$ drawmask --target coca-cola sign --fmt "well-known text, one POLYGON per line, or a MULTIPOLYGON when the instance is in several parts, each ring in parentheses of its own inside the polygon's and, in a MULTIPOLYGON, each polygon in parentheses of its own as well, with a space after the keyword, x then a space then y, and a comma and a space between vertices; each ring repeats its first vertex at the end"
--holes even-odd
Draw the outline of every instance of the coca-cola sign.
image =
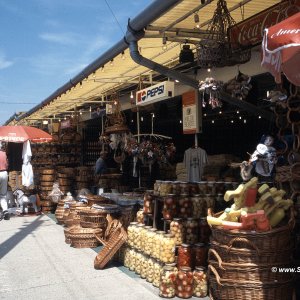
POLYGON ((244 21, 237 24, 229 29, 229 37, 233 47, 242 46, 251 47, 261 43, 264 29, 268 28, 289 17, 300 11, 300 0, 295 0, 293 1, 283 1, 260 13, 253 16, 254 17, 249 18, 244 21))

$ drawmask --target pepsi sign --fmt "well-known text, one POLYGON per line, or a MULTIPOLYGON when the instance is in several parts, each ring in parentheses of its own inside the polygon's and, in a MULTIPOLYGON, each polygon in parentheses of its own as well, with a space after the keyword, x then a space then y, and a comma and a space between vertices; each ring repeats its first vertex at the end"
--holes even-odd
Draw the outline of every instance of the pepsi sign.
POLYGON ((174 86, 175 88, 174 82, 170 81, 166 81, 157 84, 145 89, 141 90, 136 93, 136 105, 145 105, 159 101, 169 98, 173 97, 174 95, 174 86))

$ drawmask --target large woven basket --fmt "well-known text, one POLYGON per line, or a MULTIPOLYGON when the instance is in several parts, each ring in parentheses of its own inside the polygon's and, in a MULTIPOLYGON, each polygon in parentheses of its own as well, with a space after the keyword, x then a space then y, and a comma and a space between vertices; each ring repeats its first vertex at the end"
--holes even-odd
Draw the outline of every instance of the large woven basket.
POLYGON ((127 238, 127 234, 124 228, 120 227, 115 230, 109 235, 109 239, 106 241, 99 239, 100 242, 102 242, 104 246, 100 251, 95 258, 94 263, 94 268, 97 269, 103 269, 107 264, 114 256, 124 243, 126 242, 127 238))
POLYGON ((82 209, 79 211, 80 221, 80 225, 84 228, 102 228, 103 232, 105 231, 107 224, 106 213, 104 213, 98 210, 93 209, 89 207, 82 209))
POLYGON ((215 268, 209 264, 209 270, 208 274, 209 278, 209 295, 212 300, 245 300, 249 299, 254 300, 291 300, 293 293, 293 281, 291 280, 284 282, 279 281, 263 282, 255 281, 251 281, 232 279, 222 279, 215 268))
POLYGON ((68 237, 71 241, 71 246, 75 248, 94 248, 98 246, 99 244, 99 240, 95 237, 103 235, 102 234, 102 229, 98 228, 96 229, 86 228, 76 227, 72 227, 74 228, 70 228, 68 233, 68 237))
POLYGON ((209 265, 213 266, 217 271, 220 276, 224 279, 240 280, 264 282, 283 281, 288 281, 294 279, 294 274, 290 272, 274 272, 272 268, 287 268, 292 267, 290 263, 235 263, 229 263, 223 262, 221 258, 215 250, 209 248, 209 265))
POLYGON ((290 262, 293 250, 292 244, 289 248, 283 249, 271 249, 263 251, 259 250, 255 244, 251 242, 247 239, 238 237, 231 240, 227 245, 221 244, 211 239, 211 247, 210 251, 217 255, 221 257, 223 262, 230 263, 254 263, 258 264, 277 263, 283 263, 285 264, 290 262), (236 247, 234 246, 239 245, 236 247))
MULTIPOLYGON (((228 230, 224 229, 220 226, 212 226, 211 230, 212 234, 211 236, 211 240, 224 245, 229 245, 232 240, 236 238, 241 238, 248 241, 254 245, 261 251, 269 251, 272 249, 287 249, 291 247, 291 240, 292 242, 291 234, 295 224, 294 212, 293 209, 290 209, 290 217, 286 225, 284 225, 266 232, 261 232, 241 230, 228 230)), ((246 245, 247 249, 254 250, 251 248, 246 245)))

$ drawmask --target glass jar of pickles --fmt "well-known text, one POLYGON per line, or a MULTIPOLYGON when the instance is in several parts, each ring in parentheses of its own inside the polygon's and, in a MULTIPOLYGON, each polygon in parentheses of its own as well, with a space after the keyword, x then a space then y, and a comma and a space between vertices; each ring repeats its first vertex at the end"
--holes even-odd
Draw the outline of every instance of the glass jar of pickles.
POLYGON ((153 193, 155 195, 159 195, 160 193, 160 188, 162 181, 160 180, 156 180, 154 184, 154 188, 153 193))
POLYGON ((147 281, 151 283, 153 282, 154 276, 154 267, 155 259, 151 257, 149 257, 147 261, 146 279, 146 281, 147 281))
POLYGON ((127 229, 127 233, 128 237, 127 238, 127 242, 129 246, 133 247, 135 239, 136 239, 136 228, 138 223, 136 222, 131 222, 128 227, 127 229))
POLYGON ((143 257, 142 253, 140 251, 136 251, 135 262, 135 273, 139 275, 141 272, 142 263, 143 257))
POLYGON ((197 183, 189 183, 189 191, 190 195, 192 195, 199 194, 199 190, 198 185, 197 183))
POLYGON ((173 263, 175 260, 175 239, 173 234, 163 234, 162 237, 160 245, 160 251, 159 260, 164 263, 173 263))
POLYGON ((204 243, 208 243, 210 238, 211 231, 210 227, 207 222, 207 218, 205 217, 201 218, 200 217, 199 226, 199 242, 204 243))
POLYGON ((163 231, 156 231, 152 245, 152 253, 150 253, 151 256, 157 259, 161 258, 160 257, 160 247, 163 237, 163 235, 166 233, 163 231))
POLYGON ((197 219, 193 218, 188 218, 185 222, 185 231, 186 235, 185 236, 185 242, 188 244, 194 244, 198 242, 198 223, 197 219))
POLYGON ((149 229, 153 228, 150 226, 144 226, 143 228, 142 226, 140 237, 140 251, 144 252, 145 254, 146 252, 145 253, 146 246, 147 240, 147 236, 149 229))
POLYGON ((134 271, 135 271, 136 263, 136 253, 135 249, 131 248, 129 252, 129 259, 128 257, 129 261, 128 261, 129 263, 128 264, 129 270, 134 271))
POLYGON ((181 194, 185 194, 190 195, 190 188, 188 183, 186 182, 181 182, 180 185, 181 194))
POLYGON ((193 218, 201 218, 199 217, 203 216, 203 207, 205 199, 204 197, 199 194, 196 194, 191 197, 191 200, 193 208, 193 215, 192 213, 193 218))
POLYGON ((171 220, 176 216, 177 212, 176 198, 175 194, 169 194, 163 198, 164 203, 163 208, 163 216, 164 220, 171 220))
POLYGON ((193 296, 193 274, 190 267, 181 267, 178 272, 176 282, 176 296, 180 297, 185 299, 190 298, 193 296))
POLYGON ((136 227, 136 237, 134 241, 133 242, 133 247, 137 249, 137 250, 141 250, 142 236, 142 231, 145 226, 144 224, 137 224, 136 227))
POLYGON ((143 210, 144 214, 149 215, 153 214, 154 206, 154 202, 152 190, 147 190, 144 195, 144 199, 143 210))
POLYGON ((177 264, 178 268, 183 267, 192 267, 192 250, 191 245, 187 244, 183 244, 179 246, 178 251, 177 264))
POLYGON ((203 243, 198 243, 194 245, 193 246, 192 251, 193 263, 194 267, 206 267, 208 263, 208 247, 203 243))
POLYGON ((192 205, 191 200, 188 194, 181 194, 178 199, 178 204, 177 209, 178 213, 178 217, 183 218, 187 218, 192 216, 192 205))
POLYGON ((196 267, 193 273, 193 296, 197 297, 202 298, 206 297, 208 292, 206 271, 205 268, 200 267, 196 267))
POLYGON ((137 223, 143 224, 144 222, 144 211, 145 210, 141 209, 137 211, 136 215, 136 219, 137 223))
POLYGON ((160 279, 160 274, 163 267, 163 264, 157 260, 155 260, 153 266, 153 283, 152 281, 153 286, 158 287, 159 287, 160 279))
POLYGON ((130 248, 126 246, 124 252, 124 266, 128 268, 129 268, 130 260, 130 248))
POLYGON ((144 252, 148 255, 152 255, 154 246, 154 240, 156 236, 157 229, 153 228, 149 228, 147 232, 146 231, 145 240, 143 244, 144 250, 144 252))
POLYGON ((159 296, 162 297, 167 298, 171 298, 175 297, 175 290, 176 284, 177 270, 175 267, 169 266, 164 266, 162 269, 160 277, 159 290, 159 296))
POLYGON ((160 189, 160 196, 165 196, 172 193, 173 185, 172 187, 172 182, 170 181, 162 181, 160 189))
POLYGON ((170 233, 174 235, 175 241, 175 245, 181 245, 184 241, 185 233, 183 221, 181 218, 175 218, 171 221, 170 226, 170 233))
POLYGON ((172 182, 172 194, 179 195, 180 195, 181 192, 180 183, 179 181, 176 181, 172 182))
POLYGON ((144 254, 142 254, 141 265, 140 277, 144 279, 147 277, 148 268, 148 264, 149 256, 144 254))

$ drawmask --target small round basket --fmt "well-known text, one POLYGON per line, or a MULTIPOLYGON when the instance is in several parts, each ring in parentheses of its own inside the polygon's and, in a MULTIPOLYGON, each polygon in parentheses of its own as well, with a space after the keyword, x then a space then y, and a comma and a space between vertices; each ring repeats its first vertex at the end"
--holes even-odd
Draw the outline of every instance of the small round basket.
POLYGON ((94 248, 98 246, 99 244, 99 240, 95 237, 97 236, 101 236, 102 234, 102 229, 98 228, 96 229, 88 228, 74 227, 69 229, 68 234, 68 238, 69 238, 71 242, 71 246, 75 248, 94 248))
POLYGON ((80 219, 80 225, 84 228, 100 228, 104 231, 107 225, 107 221, 106 216, 107 214, 95 209, 87 207, 87 208, 82 209, 79 211, 80 219))

